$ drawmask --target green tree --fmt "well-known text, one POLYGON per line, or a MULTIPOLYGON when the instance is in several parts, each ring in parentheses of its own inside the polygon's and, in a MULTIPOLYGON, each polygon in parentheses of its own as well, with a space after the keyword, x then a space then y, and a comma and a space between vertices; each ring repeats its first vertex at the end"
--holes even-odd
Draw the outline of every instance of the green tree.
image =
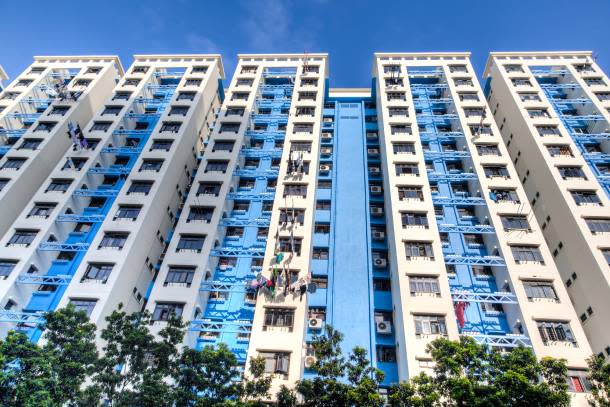
POLYGON ((603 356, 593 356, 588 359, 589 373, 588 377, 591 387, 591 395, 590 402, 597 407, 610 407, 610 363, 604 361, 603 356))
POLYGON ((151 316, 149 312, 138 312, 129 314, 122 310, 122 305, 106 318, 107 325, 101 332, 101 337, 105 342, 101 356, 96 364, 95 372, 91 377, 93 385, 86 390, 83 404, 101 400, 111 406, 172 406, 173 388, 168 380, 178 365, 179 353, 178 347, 184 336, 184 326, 180 319, 173 316, 169 319, 165 327, 158 332, 158 339, 150 332, 151 316))
POLYGON ((435 363, 434 378, 422 374, 407 384, 402 384, 391 389, 389 398, 393 406, 448 406, 467 407, 517 406, 558 407, 569 406, 570 401, 565 380, 567 369, 564 361, 551 359, 538 360, 530 349, 519 347, 510 352, 502 353, 479 344, 469 337, 461 337, 459 341, 452 341, 442 338, 431 342, 427 349, 435 363))
POLYGON ((312 346, 316 360, 312 370, 318 375, 312 379, 305 379, 297 382, 296 391, 302 396, 304 407, 341 406, 362 406, 371 407, 383 405, 382 399, 378 392, 379 383, 383 380, 383 373, 379 370, 372 367, 366 356, 366 351, 359 347, 354 348, 347 361, 342 353, 340 344, 343 338, 342 334, 329 325, 326 325, 323 335, 315 336, 312 342, 312 346))

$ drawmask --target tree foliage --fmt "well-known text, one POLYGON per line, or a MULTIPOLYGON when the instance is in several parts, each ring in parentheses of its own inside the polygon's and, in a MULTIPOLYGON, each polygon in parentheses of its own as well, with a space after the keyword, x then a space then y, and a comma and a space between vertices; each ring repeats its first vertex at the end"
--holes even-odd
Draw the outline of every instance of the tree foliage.
POLYGON ((591 387, 591 395, 590 402, 596 407, 610 407, 610 362, 606 362, 602 356, 593 356, 588 359, 589 373, 588 379, 591 387))

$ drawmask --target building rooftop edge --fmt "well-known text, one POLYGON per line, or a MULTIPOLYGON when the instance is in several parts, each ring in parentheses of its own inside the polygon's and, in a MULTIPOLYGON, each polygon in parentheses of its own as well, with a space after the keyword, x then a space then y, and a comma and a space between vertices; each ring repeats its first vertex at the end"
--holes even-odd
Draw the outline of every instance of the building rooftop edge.
POLYGON ((375 57, 388 56, 412 56, 410 55, 417 56, 463 56, 470 57, 472 52, 375 52, 374 55, 375 57))
POLYGON ((76 59, 87 59, 98 60, 113 59, 115 62, 121 76, 124 75, 124 70, 122 64, 118 55, 64 55, 62 56, 52 55, 33 56, 34 61, 38 61, 47 59, 66 60, 66 61, 76 59))
POLYGON ((134 61, 139 59, 156 58, 199 58, 203 57, 216 59, 218 61, 220 74, 223 79, 225 78, 225 74, 224 67, 222 60, 222 55, 217 53, 211 53, 207 54, 205 53, 199 54, 195 54, 190 53, 186 54, 133 54, 134 61))
POLYGON ((594 51, 524 51, 520 52, 510 51, 494 51, 489 53, 485 66, 483 73, 483 78, 487 77, 492 63, 493 58, 499 56, 534 56, 536 55, 541 56, 545 55, 558 56, 571 56, 575 55, 580 56, 592 56, 594 51))
POLYGON ((8 76, 6 72, 0 64, 0 81, 7 80, 8 78, 8 76))

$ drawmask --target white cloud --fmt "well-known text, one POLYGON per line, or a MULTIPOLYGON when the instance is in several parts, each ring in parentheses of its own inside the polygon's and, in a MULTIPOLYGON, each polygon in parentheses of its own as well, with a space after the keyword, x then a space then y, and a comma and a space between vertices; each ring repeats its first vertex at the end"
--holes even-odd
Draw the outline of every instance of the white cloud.
POLYGON ((219 53, 220 49, 218 45, 212 40, 208 37, 197 34, 191 33, 186 36, 186 42, 189 48, 195 53, 219 53))

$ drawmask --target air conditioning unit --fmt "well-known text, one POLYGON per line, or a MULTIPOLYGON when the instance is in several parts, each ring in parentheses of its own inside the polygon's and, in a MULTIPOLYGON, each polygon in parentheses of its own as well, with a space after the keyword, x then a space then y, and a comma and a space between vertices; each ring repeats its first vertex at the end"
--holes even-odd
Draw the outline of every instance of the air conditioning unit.
POLYGON ((371 213, 376 216, 380 216, 383 215, 383 208, 381 207, 371 207, 371 213))
POLYGON ((321 329, 322 327, 323 322, 322 319, 318 318, 310 318, 308 322, 308 327, 311 329, 321 329))
POLYGON ((309 368, 308 369, 313 367, 317 361, 316 357, 312 355, 310 355, 305 357, 304 364, 305 368, 309 368))
POLYGON ((366 137, 371 140, 374 140, 378 138, 378 137, 377 133, 367 133, 366 137))
POLYGON ((373 174, 379 174, 380 172, 380 168, 378 167, 370 167, 369 170, 370 173, 373 174))
POLYGON ((330 170, 330 166, 328 165, 320 165, 319 170, 320 168, 320 172, 329 172, 330 170))
POLYGON ((392 330, 390 322, 386 321, 378 321, 376 324, 376 332, 379 334, 391 334, 392 330))
POLYGON ((223 270, 221 271, 227 270, 228 266, 228 264, 219 264, 218 266, 219 270, 223 270))
POLYGON ((377 155, 379 154, 379 150, 376 148, 368 148, 367 151, 368 154, 371 155, 377 155))
POLYGON ((379 257, 373 259, 373 265, 376 267, 381 268, 385 268, 387 265, 387 260, 379 257))
POLYGON ((385 233, 382 231, 374 231, 372 235, 373 235, 373 239, 380 241, 383 241, 385 237, 385 233))
POLYGON ((382 192, 382 187, 378 185, 371 185, 370 188, 371 193, 376 194, 381 194, 382 192))
POLYGON ((332 153, 332 149, 327 147, 323 147, 325 148, 321 148, 321 153, 324 154, 328 154, 332 153))

